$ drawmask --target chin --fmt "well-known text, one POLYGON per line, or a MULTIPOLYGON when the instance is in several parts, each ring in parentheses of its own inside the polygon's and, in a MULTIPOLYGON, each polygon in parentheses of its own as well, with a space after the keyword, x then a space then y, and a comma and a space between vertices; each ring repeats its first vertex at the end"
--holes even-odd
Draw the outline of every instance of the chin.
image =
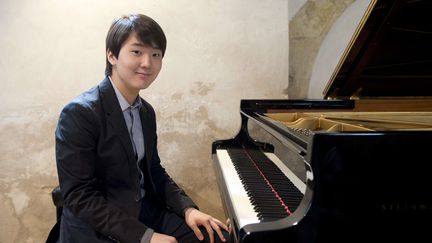
POLYGON ((142 90, 148 88, 151 84, 153 82, 148 82, 144 83, 138 86, 139 89, 142 90))
POLYGON ((134 87, 138 89, 145 89, 147 88, 152 84, 153 80, 145 80, 139 79, 141 80, 135 80, 133 83, 133 87, 134 87))

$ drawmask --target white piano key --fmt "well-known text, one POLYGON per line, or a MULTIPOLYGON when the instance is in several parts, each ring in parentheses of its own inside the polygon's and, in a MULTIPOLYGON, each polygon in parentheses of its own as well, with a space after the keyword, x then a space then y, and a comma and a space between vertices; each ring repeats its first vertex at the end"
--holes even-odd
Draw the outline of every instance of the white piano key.
POLYGON ((223 177, 228 189, 228 193, 233 205, 233 206, 240 229, 246 225, 261 222, 258 218, 257 213, 253 208, 252 204, 243 186, 230 157, 227 150, 218 149, 216 152, 220 165, 223 177))

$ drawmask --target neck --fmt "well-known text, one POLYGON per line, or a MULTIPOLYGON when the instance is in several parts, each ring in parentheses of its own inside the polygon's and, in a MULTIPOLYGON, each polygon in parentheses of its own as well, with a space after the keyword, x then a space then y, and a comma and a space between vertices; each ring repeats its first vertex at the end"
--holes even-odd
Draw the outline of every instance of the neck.
POLYGON ((138 96, 139 92, 139 90, 132 89, 128 87, 122 82, 118 76, 113 73, 110 77, 116 87, 120 92, 129 104, 132 105, 138 96))

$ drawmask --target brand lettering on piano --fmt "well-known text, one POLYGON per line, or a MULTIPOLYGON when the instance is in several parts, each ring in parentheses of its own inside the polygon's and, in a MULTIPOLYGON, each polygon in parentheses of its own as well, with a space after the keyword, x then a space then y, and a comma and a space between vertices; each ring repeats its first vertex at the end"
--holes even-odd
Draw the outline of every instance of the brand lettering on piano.
POLYGON ((405 212, 412 211, 432 211, 432 204, 427 204, 419 202, 390 202, 392 203, 387 203, 381 204, 381 210, 384 211, 407 211, 405 212))

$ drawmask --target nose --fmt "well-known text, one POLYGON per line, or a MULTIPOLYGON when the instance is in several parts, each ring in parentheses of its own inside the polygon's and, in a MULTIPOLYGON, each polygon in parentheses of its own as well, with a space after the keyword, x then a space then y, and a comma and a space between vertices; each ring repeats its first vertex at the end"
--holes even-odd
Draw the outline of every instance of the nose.
POLYGON ((144 54, 146 55, 142 55, 140 66, 146 68, 150 68, 152 65, 152 60, 150 55, 148 54, 144 54))

